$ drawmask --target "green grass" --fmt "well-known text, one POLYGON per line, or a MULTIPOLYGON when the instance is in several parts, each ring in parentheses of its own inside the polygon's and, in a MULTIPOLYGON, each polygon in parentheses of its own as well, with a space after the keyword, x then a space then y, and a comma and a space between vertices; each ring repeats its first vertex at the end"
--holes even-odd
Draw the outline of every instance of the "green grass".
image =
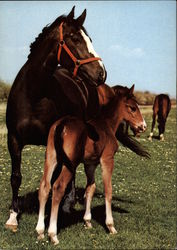
POLYGON ((20 218, 18 231, 15 233, 5 229, 4 225, 9 215, 9 208, 11 201, 11 191, 10 180, 11 164, 6 142, 5 115, 5 106, 0 106, 0 137, 1 141, 0 152, 0 186, 1 198, 0 207, 0 249, 10 249, 8 250, 24 249, 111 249, 175 249, 176 243, 176 107, 171 110, 167 123, 164 142, 154 139, 152 143, 147 140, 150 130, 152 113, 150 108, 143 110, 145 119, 148 125, 148 130, 141 137, 139 141, 148 148, 152 158, 149 160, 139 157, 127 149, 120 145, 119 151, 115 157, 115 167, 112 180, 113 188, 113 199, 112 203, 115 226, 118 232, 117 235, 109 235, 104 225, 105 217, 104 197, 100 166, 96 170, 96 181, 97 189, 92 203, 93 229, 89 230, 84 229, 82 218, 84 212, 82 195, 83 195, 86 180, 82 164, 78 167, 76 180, 77 192, 77 202, 73 214, 65 218, 61 218, 62 222, 59 232, 59 246, 55 247, 48 241, 47 233, 45 238, 42 242, 38 242, 35 230, 38 215, 37 212, 37 191, 42 174, 43 168, 45 149, 44 147, 28 146, 23 150, 22 165, 22 172, 23 178, 20 193, 25 202, 23 212, 20 218))

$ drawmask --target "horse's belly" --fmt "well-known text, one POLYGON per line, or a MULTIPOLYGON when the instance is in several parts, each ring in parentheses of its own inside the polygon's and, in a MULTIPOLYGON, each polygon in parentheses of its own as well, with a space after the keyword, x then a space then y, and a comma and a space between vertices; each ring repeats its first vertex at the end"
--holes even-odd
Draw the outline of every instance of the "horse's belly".
POLYGON ((84 153, 84 158, 83 162, 86 164, 98 164, 100 160, 101 152, 101 150, 95 142, 89 138, 87 138, 87 140, 84 153))
POLYGON ((21 139, 23 143, 23 145, 31 144, 38 145, 46 145, 47 142, 48 130, 44 123, 40 123, 42 122, 36 119, 24 118, 25 119, 21 119, 17 126, 17 132, 21 139))

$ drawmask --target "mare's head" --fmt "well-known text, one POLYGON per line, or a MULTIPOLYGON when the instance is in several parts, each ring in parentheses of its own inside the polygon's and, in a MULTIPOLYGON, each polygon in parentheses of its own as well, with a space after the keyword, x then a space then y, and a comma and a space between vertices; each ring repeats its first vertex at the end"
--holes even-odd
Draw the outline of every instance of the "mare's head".
POLYGON ((143 132, 146 130, 147 126, 145 121, 142 115, 138 106, 138 104, 135 97, 133 93, 134 91, 134 84, 130 89, 126 89, 125 93, 123 90, 122 94, 119 94, 120 98, 120 115, 122 119, 123 120, 127 122, 133 130, 139 133, 139 132, 143 132))
POLYGON ((106 76, 106 72, 103 64, 101 60, 96 53, 93 47, 92 42, 85 29, 83 26, 86 16, 86 10, 76 19, 74 19, 74 6, 70 13, 66 16, 61 16, 56 19, 52 24, 44 28, 42 32, 38 37, 35 42, 31 44, 31 54, 29 55, 29 59, 36 54, 42 53, 42 55, 45 59, 43 65, 49 67, 55 67, 59 64, 70 71, 74 77, 78 76, 88 81, 92 84, 96 86, 105 82, 106 76))

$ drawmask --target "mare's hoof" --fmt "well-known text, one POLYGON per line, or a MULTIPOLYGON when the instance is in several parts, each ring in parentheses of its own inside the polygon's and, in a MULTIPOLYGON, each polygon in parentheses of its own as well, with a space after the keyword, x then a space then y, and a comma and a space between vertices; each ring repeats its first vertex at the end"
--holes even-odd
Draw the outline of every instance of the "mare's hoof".
POLYGON ((91 229, 92 227, 91 221, 90 220, 86 220, 84 226, 86 229, 91 229))
POLYGON ((6 223, 5 226, 6 229, 10 229, 11 231, 15 233, 15 231, 16 233, 18 229, 18 225, 11 225, 6 223))
POLYGON ((148 138, 149 141, 152 141, 152 137, 150 135, 148 138))
POLYGON ((10 210, 10 214, 9 218, 6 223, 5 226, 6 228, 11 230, 13 232, 17 232, 18 223, 17 218, 18 213, 13 210, 10 210))

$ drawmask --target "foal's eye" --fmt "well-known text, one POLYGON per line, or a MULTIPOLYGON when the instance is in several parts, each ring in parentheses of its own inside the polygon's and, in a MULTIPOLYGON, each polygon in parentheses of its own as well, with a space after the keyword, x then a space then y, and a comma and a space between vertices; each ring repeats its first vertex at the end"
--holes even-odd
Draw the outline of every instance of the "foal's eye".
POLYGON ((136 112, 136 107, 131 107, 130 105, 130 108, 132 112, 136 112))

